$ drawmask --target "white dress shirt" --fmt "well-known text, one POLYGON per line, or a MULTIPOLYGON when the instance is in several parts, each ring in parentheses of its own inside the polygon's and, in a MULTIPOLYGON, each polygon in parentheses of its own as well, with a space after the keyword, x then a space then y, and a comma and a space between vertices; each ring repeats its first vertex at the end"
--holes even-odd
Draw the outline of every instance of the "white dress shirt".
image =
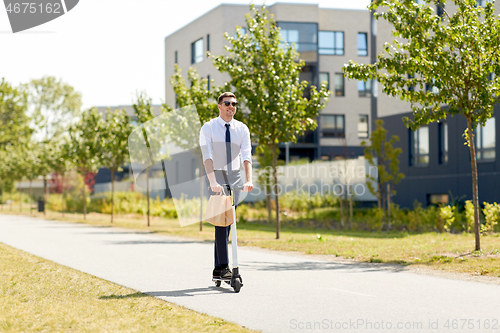
POLYGON ((251 157, 251 148, 250 133, 248 127, 241 122, 233 119, 227 124, 220 116, 205 123, 202 127, 200 133, 200 145, 202 150, 203 162, 210 158, 213 162, 214 170, 223 170, 227 171, 227 161, 225 140, 226 134, 226 124, 230 125, 229 129, 231 145, 231 169, 234 171, 240 170, 241 163, 244 161, 252 162, 251 157))

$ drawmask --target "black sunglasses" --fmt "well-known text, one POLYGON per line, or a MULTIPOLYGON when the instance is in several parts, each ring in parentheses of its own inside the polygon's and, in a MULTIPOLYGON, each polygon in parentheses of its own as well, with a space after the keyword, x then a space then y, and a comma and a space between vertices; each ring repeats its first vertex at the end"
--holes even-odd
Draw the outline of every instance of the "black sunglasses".
POLYGON ((234 107, 236 107, 238 104, 238 102, 234 102, 225 101, 221 102, 227 107, 230 105, 234 107))

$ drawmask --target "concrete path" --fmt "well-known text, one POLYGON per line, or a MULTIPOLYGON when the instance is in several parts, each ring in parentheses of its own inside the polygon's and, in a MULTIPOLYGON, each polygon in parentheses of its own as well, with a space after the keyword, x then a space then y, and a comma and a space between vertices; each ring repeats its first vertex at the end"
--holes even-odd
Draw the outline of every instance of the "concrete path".
POLYGON ((245 284, 238 295, 228 287, 216 288, 211 280, 213 245, 209 243, 113 228, 100 227, 51 221, 20 216, 0 215, 0 242, 50 260, 191 309, 228 320, 249 328, 265 332, 500 332, 500 286, 409 273, 399 269, 387 269, 380 265, 346 262, 330 262, 239 247, 240 270, 245 284))

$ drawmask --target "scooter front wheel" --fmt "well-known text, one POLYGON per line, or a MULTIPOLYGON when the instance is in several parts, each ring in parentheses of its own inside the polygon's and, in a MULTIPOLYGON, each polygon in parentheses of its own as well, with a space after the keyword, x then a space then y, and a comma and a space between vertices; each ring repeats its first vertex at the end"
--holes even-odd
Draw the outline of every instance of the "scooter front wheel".
POLYGON ((235 292, 235 293, 239 293, 241 288, 242 284, 240 280, 240 278, 239 280, 238 278, 234 280, 233 284, 233 288, 235 292))

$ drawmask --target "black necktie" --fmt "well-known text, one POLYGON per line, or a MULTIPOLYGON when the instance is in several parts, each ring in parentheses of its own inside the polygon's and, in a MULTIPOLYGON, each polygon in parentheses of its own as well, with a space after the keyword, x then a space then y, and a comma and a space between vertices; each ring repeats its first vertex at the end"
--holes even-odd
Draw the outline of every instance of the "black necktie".
POLYGON ((225 137, 226 147, 227 165, 227 170, 228 174, 230 174, 232 170, 231 163, 231 146, 230 141, 231 143, 230 136, 230 132, 229 130, 230 124, 225 124, 226 128, 226 133, 225 137))

